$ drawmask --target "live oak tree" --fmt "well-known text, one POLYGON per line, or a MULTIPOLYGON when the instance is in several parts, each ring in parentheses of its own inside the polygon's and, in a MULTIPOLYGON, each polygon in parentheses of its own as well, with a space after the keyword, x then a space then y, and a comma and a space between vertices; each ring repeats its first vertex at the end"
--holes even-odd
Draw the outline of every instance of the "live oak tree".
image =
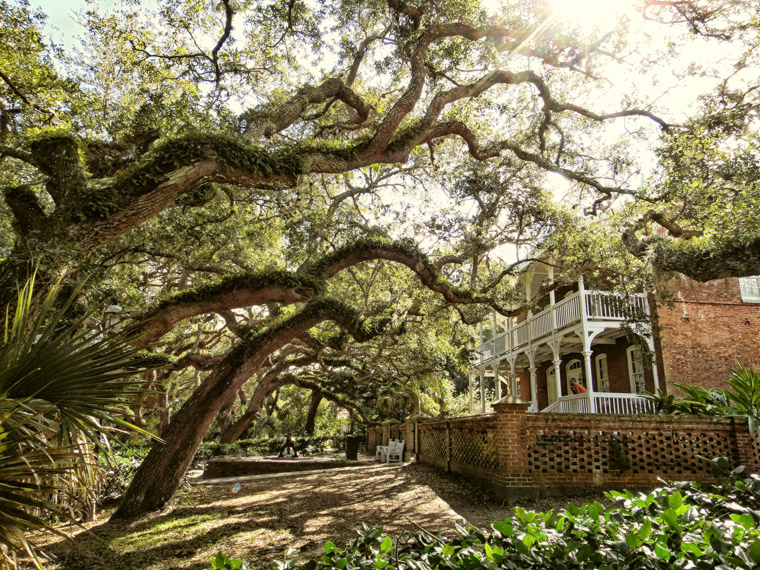
POLYGON ((599 261, 581 251, 584 243, 594 243, 578 224, 580 210, 604 214, 619 225, 621 239, 612 249, 659 270, 675 270, 699 279, 760 273, 757 214, 756 84, 751 79, 757 56, 756 2, 642 2, 639 13, 612 30, 583 30, 556 18, 551 2, 507 2, 489 14, 477 1, 420 2, 339 0, 321 3, 163 0, 153 14, 133 2, 114 14, 84 13, 84 49, 74 54, 46 46, 38 33, 41 20, 25 3, 1 2, 6 41, 0 43, 0 173, 4 189, 0 299, 11 300, 18 284, 35 269, 44 281, 75 284, 90 274, 90 301, 116 299, 125 286, 131 291, 133 343, 166 347, 200 319, 226 324, 225 337, 206 374, 165 430, 165 442, 147 457, 116 516, 134 516, 160 507, 172 496, 208 427, 251 377, 262 378, 292 340, 333 323, 362 344, 399 329, 399 315, 370 316, 351 304, 332 300, 344 272, 377 259, 405 268, 444 306, 456 306, 466 321, 479 318, 466 307, 487 306, 510 315, 509 277, 519 266, 498 264, 492 246, 511 243, 522 257, 529 247, 569 249, 557 236, 578 234, 576 272, 599 261), (718 49, 731 47, 734 64, 692 119, 674 121, 641 84, 655 68, 642 57, 675 66, 693 38, 718 49), (398 227, 413 210, 424 210, 444 182, 458 202, 417 226, 398 227), (669 46, 656 54, 638 33, 626 33, 638 17, 677 35, 669 46), (568 181, 577 215, 550 204, 547 172, 568 181), (430 260, 413 245, 385 239, 416 229, 420 240, 435 240, 430 260), (657 148, 659 163, 643 188, 639 148, 657 148), (402 204, 413 186, 428 191, 414 204, 402 204), (610 87, 613 75, 627 77, 622 93, 610 87), (738 223, 727 229, 721 220, 727 207, 738 223), (248 309, 249 323, 233 313, 248 309), (368 210, 384 208, 372 222, 368 210))

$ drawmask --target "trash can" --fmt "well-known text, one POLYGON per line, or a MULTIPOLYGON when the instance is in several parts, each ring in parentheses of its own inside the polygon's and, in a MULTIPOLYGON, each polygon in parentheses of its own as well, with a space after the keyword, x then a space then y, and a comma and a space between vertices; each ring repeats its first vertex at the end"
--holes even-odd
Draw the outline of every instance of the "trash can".
POLYGON ((346 436, 346 460, 357 460, 358 454, 358 450, 361 438, 360 436, 346 436))

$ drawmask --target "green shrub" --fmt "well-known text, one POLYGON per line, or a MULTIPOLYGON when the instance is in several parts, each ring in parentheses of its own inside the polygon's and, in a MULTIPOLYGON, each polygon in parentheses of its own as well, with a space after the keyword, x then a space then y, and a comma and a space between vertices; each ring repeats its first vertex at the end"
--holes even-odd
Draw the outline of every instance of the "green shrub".
POLYGON ((746 367, 737 361, 737 369, 731 369, 732 375, 728 382, 728 389, 709 389, 698 386, 674 384, 686 394, 685 398, 677 398, 672 395, 665 395, 659 389, 656 395, 645 395, 654 403, 658 413, 673 414, 685 414, 727 417, 744 417, 748 420, 750 432, 757 435, 760 424, 760 374, 751 367, 746 367))
POLYGON ((341 549, 329 541, 321 559, 301 562, 291 550, 286 560, 275 562, 276 570, 331 568, 342 569, 371 568, 391 570, 431 570, 436 569, 469 570, 488 568, 520 569, 524 568, 597 569, 756 568, 760 561, 760 476, 753 477, 718 486, 704 486, 697 483, 678 483, 647 493, 611 492, 606 495, 616 503, 609 508, 596 501, 579 507, 571 505, 559 512, 534 512, 516 508, 514 517, 491 525, 488 530, 470 526, 457 526, 458 536, 450 540, 425 532, 402 536, 396 540, 383 534, 381 528, 364 528, 350 546, 341 549))
POLYGON ((114 449, 107 455, 101 455, 98 459, 101 471, 104 475, 104 479, 98 491, 97 503, 101 504, 119 500, 131 482, 135 472, 150 450, 149 445, 138 445, 136 446, 122 446, 114 449))
MULTIPOLYGON (((232 444, 224 444, 212 442, 204 442, 200 445, 193 461, 192 468, 202 468, 203 464, 210 459, 217 457, 238 457, 264 455, 273 455, 279 452, 284 442, 284 438, 258 438, 260 439, 240 440, 232 444)), ((335 435, 333 436, 296 437, 296 448, 300 455, 304 450, 308 453, 322 453, 326 447, 332 446, 340 451, 345 451, 346 435, 335 435)))

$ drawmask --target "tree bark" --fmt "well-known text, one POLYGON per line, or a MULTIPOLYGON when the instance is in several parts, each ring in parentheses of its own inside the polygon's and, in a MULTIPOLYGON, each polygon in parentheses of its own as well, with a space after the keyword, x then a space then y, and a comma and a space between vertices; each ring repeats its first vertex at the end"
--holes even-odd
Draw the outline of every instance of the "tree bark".
POLYGON ((279 378, 272 380, 264 378, 257 386, 243 415, 236 421, 229 424, 220 434, 220 443, 227 444, 235 443, 258 416, 265 399, 271 392, 288 383, 287 378, 279 378))
POLYGON ((323 398, 323 394, 320 390, 314 389, 312 392, 311 400, 304 428, 304 431, 307 436, 312 436, 314 433, 316 416, 321 402, 323 398))

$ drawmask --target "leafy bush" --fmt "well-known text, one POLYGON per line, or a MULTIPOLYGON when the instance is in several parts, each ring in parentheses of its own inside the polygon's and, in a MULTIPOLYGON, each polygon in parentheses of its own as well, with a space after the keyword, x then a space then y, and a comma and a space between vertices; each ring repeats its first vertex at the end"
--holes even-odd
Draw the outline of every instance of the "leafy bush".
MULTIPOLYGON (((284 442, 284 438, 259 438, 261 439, 239 440, 232 444, 225 444, 210 442, 203 442, 197 452, 193 462, 193 468, 199 468, 206 461, 215 457, 229 456, 234 457, 261 455, 270 455, 278 453, 284 442)), ((297 452, 319 453, 324 451, 328 444, 339 450, 345 450, 346 435, 335 435, 337 436, 295 437, 297 452)))
POLYGON ((516 508, 514 517, 493 524, 489 530, 457 525, 458 536, 450 540, 425 532, 402 536, 397 540, 383 535, 381 528, 364 528, 350 546, 343 549, 328 541, 321 559, 301 562, 294 551, 289 552, 286 560, 275 562, 276 570, 331 568, 342 569, 371 568, 391 570, 432 569, 470 570, 486 568, 522 569, 528 568, 582 569, 587 568, 612 569, 624 568, 659 569, 694 568, 755 568, 760 562, 760 476, 753 477, 718 486, 704 486, 697 483, 678 483, 647 493, 611 492, 606 495, 616 503, 609 508, 597 502, 578 507, 571 505, 557 513, 550 511, 542 513, 516 508))
POLYGON ((110 454, 99 456, 100 471, 104 474, 104 480, 100 486, 97 499, 98 504, 119 500, 131 482, 135 472, 149 452, 150 447, 146 445, 139 446, 123 446, 113 449, 110 454))
POLYGON ((646 395, 649 399, 653 401, 658 412, 669 414, 686 414, 731 417, 744 417, 748 419, 750 432, 755 433, 760 426, 760 374, 751 367, 746 367, 737 361, 737 369, 731 370, 732 375, 728 383, 729 389, 708 389, 698 386, 690 386, 675 383, 677 387, 686 393, 686 398, 677 398, 672 395, 665 395, 660 391, 655 395, 646 395))

